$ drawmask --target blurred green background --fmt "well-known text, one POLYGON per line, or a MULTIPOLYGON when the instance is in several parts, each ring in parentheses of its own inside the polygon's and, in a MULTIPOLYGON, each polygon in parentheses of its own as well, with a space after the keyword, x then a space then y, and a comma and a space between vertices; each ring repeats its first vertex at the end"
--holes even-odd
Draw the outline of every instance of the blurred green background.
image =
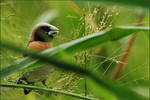
MULTIPOLYGON (((11 45, 18 45, 21 47, 26 47, 27 45, 29 35, 33 26, 38 23, 43 22, 47 22, 59 28, 60 32, 55 38, 53 42, 54 46, 56 46, 84 36, 90 34, 101 31, 107 28, 115 26, 126 25, 135 25, 140 15, 143 14, 145 15, 143 20, 140 24, 140 26, 149 26, 149 18, 148 9, 124 7, 113 5, 106 5, 99 3, 90 1, 86 2, 80 1, 55 1, 37 0, 39 1, 31 0, 13 0, 15 1, 7 0, 2 0, 0 4, 1 8, 1 40, 3 41, 7 40, 11 41, 16 44, 11 45), (85 35, 83 33, 85 27, 85 35), (85 19, 85 26, 83 25, 85 19), (85 18, 83 17, 85 13, 85 18)), ((148 97, 149 65, 149 38, 147 34, 141 32, 137 34, 134 44, 130 53, 128 61, 118 81, 124 86, 134 88, 138 92, 148 97)), ((87 53, 76 53, 73 58, 77 64, 85 65, 92 65, 94 70, 100 71, 107 79, 111 79, 114 73, 115 68, 118 64, 119 61, 128 42, 130 36, 120 40, 112 42, 108 42, 103 44, 98 48, 87 51, 84 51, 87 53), (85 63, 85 56, 87 60, 85 63)), ((56 68, 52 73, 50 77, 47 82, 48 85, 53 87, 54 89, 58 89, 71 92, 78 93, 84 95, 84 78, 74 73, 68 72, 63 71, 56 68)), ((49 97, 33 92, 26 96, 23 93, 23 89, 1 88, 1 100, 71 100, 78 100, 76 98, 60 95, 53 95, 49 97)), ((2 48, 1 51, 1 67, 19 59, 22 58, 22 55, 16 53, 2 48)), ((10 76, 1 82, 11 83, 15 81, 20 76, 18 73, 10 76)), ((87 84, 87 92, 89 96, 93 97, 97 97, 97 94, 92 90, 92 86, 87 84)), ((41 86, 41 83, 37 83, 36 86, 41 86)))

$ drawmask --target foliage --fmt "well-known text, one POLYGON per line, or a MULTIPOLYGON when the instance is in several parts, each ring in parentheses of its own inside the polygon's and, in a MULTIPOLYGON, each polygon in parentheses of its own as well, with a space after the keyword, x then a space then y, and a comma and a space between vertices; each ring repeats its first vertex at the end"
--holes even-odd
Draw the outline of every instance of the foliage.
MULTIPOLYGON (((147 34, 149 29, 148 17, 146 8, 148 7, 148 0, 135 2, 135 0, 126 2, 119 0, 118 1, 110 0, 110 4, 117 3, 115 4, 129 5, 125 8, 117 6, 110 6, 104 5, 97 1, 95 2, 89 1, 87 2, 79 1, 20 1, 3 1, 0 3, 1 7, 1 60, 1 71, 0 75, 2 80, 0 86, 6 86, 1 88, 1 95, 2 99, 7 100, 11 99, 18 100, 22 99, 25 100, 46 100, 50 99, 55 100, 77 100, 77 98, 83 98, 87 100, 97 99, 112 100, 145 100, 149 98, 146 91, 148 90, 148 43, 149 39, 147 34), (26 50, 27 38, 33 25, 40 22, 47 22, 59 27, 60 31, 53 42, 55 47, 39 54, 26 50), (39 65, 47 64, 53 64, 55 68, 48 80, 47 84, 55 88, 51 89, 42 88, 40 83, 36 83, 36 86, 18 85, 8 84, 8 82, 14 82, 19 77, 18 72, 23 72, 41 66, 39 65), (136 39, 125 68, 117 82, 112 82, 111 79, 114 73, 116 64, 122 63, 118 60, 122 55, 124 53, 122 48, 126 45, 126 41, 128 41, 130 37, 122 38, 126 36, 138 32, 136 39), (5 88, 7 87, 30 88, 42 91, 51 91, 53 94, 49 97, 35 91, 27 96, 23 95, 23 91, 20 89, 5 88), (135 25, 136 21, 141 13, 145 15, 140 27, 130 27, 135 25), (144 8, 138 8, 140 11, 133 11, 126 8, 131 7, 139 6, 144 8), (28 55, 32 57, 20 58, 20 53, 28 55), (69 95, 67 96, 59 95, 62 94, 69 95), (120 25, 123 27, 114 27, 120 25), (16 45, 23 45, 21 46, 14 46, 16 45), (69 91, 67 92, 61 92, 63 91, 69 91), (56 96, 55 93, 59 93, 56 96), (61 68, 62 70, 56 69, 61 68), (11 50, 16 52, 9 51, 11 50)), ((109 4, 108 0, 105 4, 109 4)))

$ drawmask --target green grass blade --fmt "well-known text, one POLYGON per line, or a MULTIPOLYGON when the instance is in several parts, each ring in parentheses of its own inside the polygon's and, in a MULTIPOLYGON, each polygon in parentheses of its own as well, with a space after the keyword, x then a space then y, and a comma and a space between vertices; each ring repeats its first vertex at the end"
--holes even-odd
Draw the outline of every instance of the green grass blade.
POLYGON ((0 83, 0 86, 4 87, 8 87, 21 88, 25 88, 34 90, 38 90, 48 92, 59 94, 61 94, 73 97, 82 99, 91 100, 97 100, 99 99, 92 98, 85 96, 84 96, 77 94, 63 91, 51 89, 44 88, 35 86, 25 85, 20 85, 16 84, 18 85, 14 84, 10 84, 0 83))
MULTIPOLYGON (((95 1, 93 2, 97 4, 99 3, 103 3, 107 4, 105 3, 110 4, 115 4, 116 6, 116 4, 120 5, 124 5, 133 7, 134 6, 146 8, 149 8, 150 4, 150 0, 98 0, 100 1, 96 0, 92 0, 95 1)), ((87 0, 83 0, 81 1, 85 1, 87 0)), ((73 2, 77 2, 79 1, 75 1, 73 2)))
MULTIPOLYGON (((117 27, 109 29, 103 30, 105 31, 100 32, 90 35, 84 37, 70 42, 68 43, 63 44, 59 46, 48 50, 43 52, 43 54, 50 55, 48 56, 56 55, 62 51, 64 52, 64 51, 68 53, 72 53, 85 50, 99 45, 108 41, 112 41, 117 40, 124 37, 134 33, 136 32, 143 31, 148 31, 149 29, 149 27, 138 27, 124 26, 120 26, 122 27, 117 27)), ((36 67, 37 65, 39 66, 45 63, 41 62, 40 62, 36 59, 34 59, 30 57, 26 57, 14 63, 4 67, 3 68, 1 72, 1 78, 5 77, 15 72, 25 68, 28 66, 36 67)))
POLYGON ((56 10, 50 10, 48 11, 47 11, 42 14, 41 13, 41 17, 40 15, 35 21, 35 24, 46 22, 47 22, 47 23, 52 21, 59 16, 58 11, 56 10))
MULTIPOLYGON (((31 56, 31 57, 40 59, 40 60, 45 62, 46 63, 56 65, 53 67, 57 67, 65 70, 66 71, 70 71, 74 72, 87 76, 92 80, 98 84, 100 86, 116 95, 117 97, 122 99, 123 100, 134 100, 132 99, 139 100, 145 100, 145 97, 141 96, 137 94, 131 90, 128 89, 121 86, 117 83, 116 82, 114 83, 107 81, 103 78, 102 79, 102 75, 96 72, 92 73, 90 69, 84 70, 86 69, 82 69, 84 68, 80 66, 80 67, 73 64, 68 63, 52 57, 48 57, 47 55, 43 54, 41 54, 33 52, 20 48, 16 46, 12 46, 11 44, 7 43, 1 42, 1 46, 2 46, 11 50, 21 53, 31 56)), ((3 71, 3 69, 1 70, 3 71)), ((1 72, 3 73, 5 72, 1 72)))

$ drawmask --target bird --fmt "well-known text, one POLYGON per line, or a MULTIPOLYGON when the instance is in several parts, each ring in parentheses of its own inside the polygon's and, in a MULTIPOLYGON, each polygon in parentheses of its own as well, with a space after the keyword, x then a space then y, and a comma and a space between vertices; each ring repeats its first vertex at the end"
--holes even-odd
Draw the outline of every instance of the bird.
MULTIPOLYGON (((49 49, 53 47, 51 42, 53 39, 55 34, 59 32, 59 29, 56 27, 50 24, 46 23, 38 23, 40 24, 36 24, 33 28, 31 34, 30 34, 27 46, 27 49, 38 52, 41 52, 45 50, 49 49)), ((41 66, 37 68, 30 70, 26 72, 22 73, 21 77, 18 79, 17 79, 16 83, 19 84, 24 84, 33 85, 37 82, 42 82, 42 84, 48 88, 51 88, 46 85, 46 79, 47 81, 49 74, 50 76, 51 69, 52 69, 50 65, 45 65, 41 66)), ((25 89, 24 87, 24 94, 26 95, 30 93, 31 91, 31 89, 25 89)))

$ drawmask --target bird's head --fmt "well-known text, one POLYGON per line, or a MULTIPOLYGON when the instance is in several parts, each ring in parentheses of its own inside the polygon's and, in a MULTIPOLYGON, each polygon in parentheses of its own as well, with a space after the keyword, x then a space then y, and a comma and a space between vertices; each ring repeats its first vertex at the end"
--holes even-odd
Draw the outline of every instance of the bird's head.
POLYGON ((30 41, 45 41, 43 42, 50 40, 52 40, 54 36, 54 34, 58 33, 59 29, 52 25, 45 23, 42 23, 35 25, 32 30, 31 36, 30 37, 30 41))

